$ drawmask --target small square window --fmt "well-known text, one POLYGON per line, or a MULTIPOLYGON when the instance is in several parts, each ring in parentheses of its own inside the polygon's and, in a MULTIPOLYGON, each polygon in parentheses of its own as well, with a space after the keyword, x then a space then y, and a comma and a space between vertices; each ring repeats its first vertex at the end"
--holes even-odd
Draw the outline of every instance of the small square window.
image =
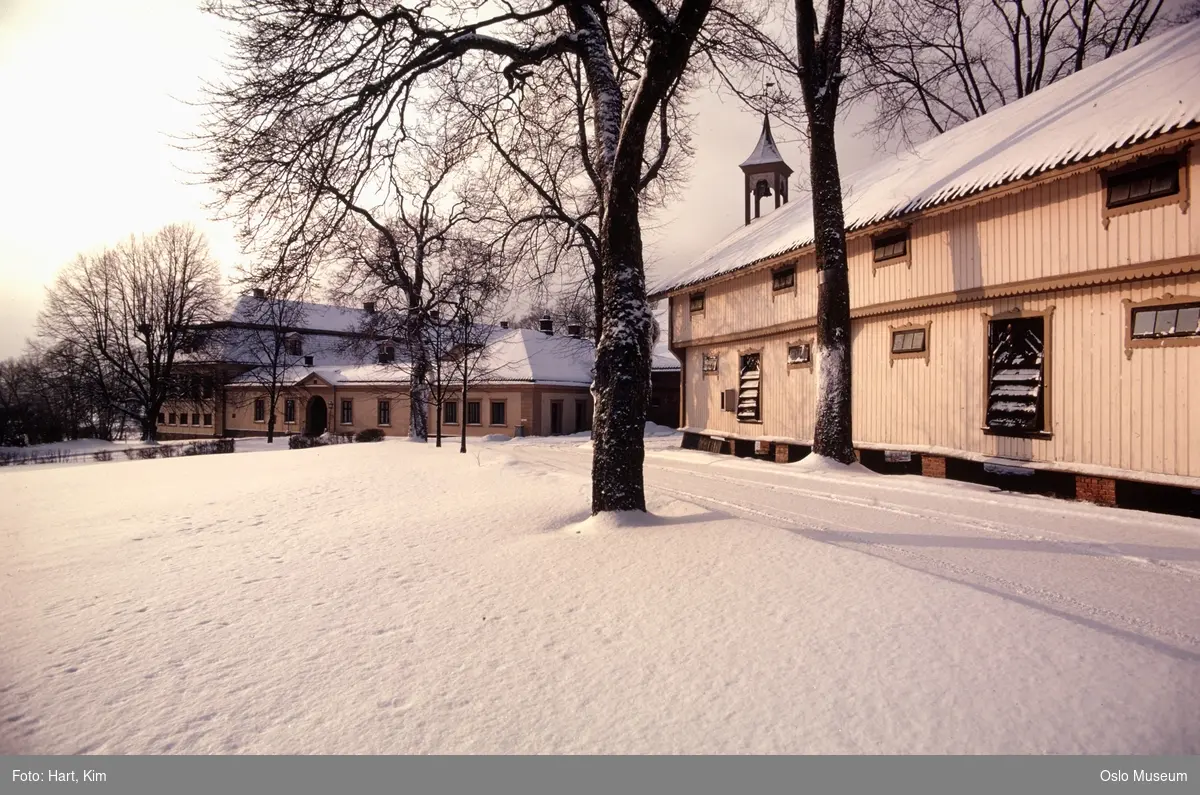
POLYGON ((874 253, 874 261, 879 262, 904 257, 907 253, 908 229, 898 231, 878 236, 873 239, 874 253))
POLYGON ((787 360, 788 364, 806 364, 811 362, 811 347, 810 343, 799 343, 794 345, 789 345, 787 353, 787 360))
POLYGON ((206 426, 211 427, 213 424, 213 416, 210 412, 203 415, 204 419, 203 423, 205 427, 206 426))
POLYGON ((705 373, 717 373, 719 369, 719 360, 717 354, 704 354, 702 358, 702 371, 705 373))
POLYGON ((690 294, 690 312, 703 312, 705 308, 705 294, 702 292, 690 294))
POLYGON ((466 423, 469 425, 481 425, 481 401, 469 401, 466 405, 466 423))
POLYGON ((788 267, 772 272, 772 289, 776 291, 789 289, 794 287, 796 282, 795 280, 796 272, 795 267, 788 267))
POLYGON ((446 402, 443 407, 443 422, 446 424, 458 424, 458 402, 446 402))
POLYGON ((506 425, 506 403, 501 401, 492 401, 490 404, 490 410, 491 414, 490 421, 491 425, 506 425))

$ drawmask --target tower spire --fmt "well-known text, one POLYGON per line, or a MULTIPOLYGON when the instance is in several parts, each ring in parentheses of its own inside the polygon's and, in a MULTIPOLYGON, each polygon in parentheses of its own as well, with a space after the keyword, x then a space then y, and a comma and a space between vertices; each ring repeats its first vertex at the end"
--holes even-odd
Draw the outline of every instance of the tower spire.
POLYGON ((754 198, 754 218, 761 216, 760 200, 774 192, 776 208, 788 202, 788 178, 792 172, 779 151, 773 136, 770 125, 769 114, 764 110, 762 130, 758 142, 748 158, 739 165, 745 176, 746 205, 745 222, 748 226, 751 221, 751 194, 754 198))

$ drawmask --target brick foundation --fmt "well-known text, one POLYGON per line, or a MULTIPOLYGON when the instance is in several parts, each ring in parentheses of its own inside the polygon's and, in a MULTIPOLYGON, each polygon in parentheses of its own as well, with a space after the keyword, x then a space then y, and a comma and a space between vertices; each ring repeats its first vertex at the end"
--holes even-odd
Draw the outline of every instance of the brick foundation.
POLYGON ((1112 479, 1077 475, 1075 479, 1077 499, 1107 506, 1116 506, 1116 482, 1112 479))
POLYGON ((776 442, 774 459, 776 463, 789 463, 789 448, 787 444, 777 443, 776 442))
POLYGON ((946 459, 941 456, 921 455, 921 474, 927 477, 946 478, 946 459))

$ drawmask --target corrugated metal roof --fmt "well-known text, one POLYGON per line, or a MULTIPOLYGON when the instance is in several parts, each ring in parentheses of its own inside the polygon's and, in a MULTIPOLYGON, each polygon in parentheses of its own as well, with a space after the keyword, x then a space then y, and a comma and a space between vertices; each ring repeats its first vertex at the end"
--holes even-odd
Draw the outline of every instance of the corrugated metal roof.
MULTIPOLYGON (((848 231, 962 198, 978 192, 1078 162, 1200 122, 1200 20, 1174 29, 1138 46, 1085 69, 1035 93, 927 141, 910 152, 888 156, 844 178, 845 214, 848 231)), ((652 281, 651 295, 682 288, 809 245, 814 240, 810 201, 797 201, 784 206, 756 223, 740 228, 684 268, 652 281)))

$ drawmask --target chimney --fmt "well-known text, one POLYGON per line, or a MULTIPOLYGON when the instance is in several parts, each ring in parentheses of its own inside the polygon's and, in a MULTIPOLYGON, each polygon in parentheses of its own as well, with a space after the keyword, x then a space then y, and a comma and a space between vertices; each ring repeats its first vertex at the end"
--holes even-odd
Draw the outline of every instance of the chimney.
POLYGON ((363 307, 364 311, 368 314, 374 314, 376 310, 376 301, 367 301, 363 303, 363 307))
POLYGON ((306 355, 304 358, 304 365, 309 367, 313 366, 314 360, 313 355, 306 355))
POLYGON ((554 332, 553 321, 549 315, 544 315, 539 322, 539 330, 548 335, 552 336, 554 332))
POLYGON ((432 309, 429 314, 432 320, 436 322, 440 322, 440 310, 436 309, 432 309))
POLYGON ((499 323, 501 329, 507 330, 510 328, 510 324, 508 320, 504 320, 499 323))
POLYGON ((582 324, 572 323, 567 325, 567 332, 568 336, 578 339, 582 336, 582 324))
POLYGON ((257 299, 265 299, 265 290, 262 288, 256 288, 258 287, 252 289, 252 296, 257 299))

